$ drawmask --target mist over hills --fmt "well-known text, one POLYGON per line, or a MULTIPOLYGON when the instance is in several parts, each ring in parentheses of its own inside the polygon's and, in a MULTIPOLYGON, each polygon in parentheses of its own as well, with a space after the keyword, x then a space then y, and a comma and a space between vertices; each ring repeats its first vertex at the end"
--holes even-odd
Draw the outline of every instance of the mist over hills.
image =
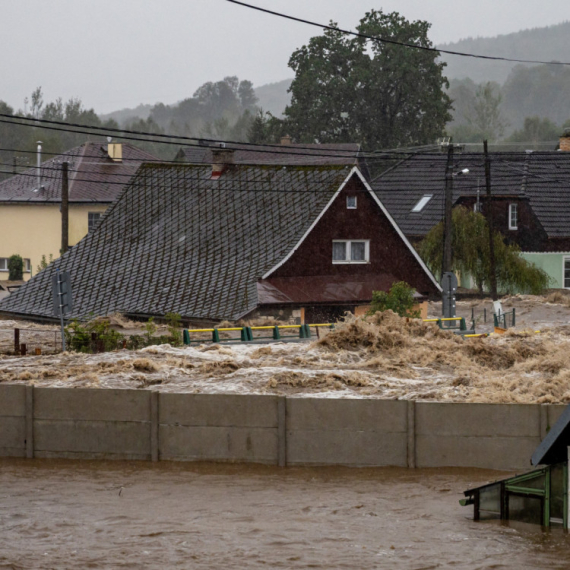
MULTIPOLYGON (((492 37, 486 37, 466 38, 457 42, 440 45, 436 46, 441 49, 471 53, 489 56, 497 56, 518 59, 538 60, 547 62, 554 61, 570 62, 570 22, 567 21, 553 26, 523 30, 514 33, 492 37)), ((510 62, 492 61, 444 54, 442 58, 447 64, 445 73, 449 79, 463 79, 468 77, 477 83, 485 81, 495 81, 502 84, 506 81, 509 74, 517 64, 510 62)))

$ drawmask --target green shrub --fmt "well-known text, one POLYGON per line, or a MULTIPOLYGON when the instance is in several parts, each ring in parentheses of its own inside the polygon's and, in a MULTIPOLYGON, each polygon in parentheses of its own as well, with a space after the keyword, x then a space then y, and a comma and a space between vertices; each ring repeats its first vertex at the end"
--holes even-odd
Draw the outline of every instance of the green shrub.
POLYGON ((104 351, 108 351, 115 350, 121 346, 125 336, 111 328, 109 322, 105 320, 91 321, 85 324, 81 323, 78 319, 73 319, 65 329, 66 344, 69 350, 88 353, 92 352, 92 335, 94 332, 97 336, 97 341, 103 341, 104 351))
POLYGON ((181 315, 173 312, 168 312, 165 316, 166 321, 168 325, 168 329, 170 334, 171 340, 171 344, 174 346, 181 346, 183 342, 182 328, 181 319, 181 315))
POLYGON ((388 293, 381 291, 374 291, 372 298, 371 308, 368 314, 371 315, 379 311, 391 310, 402 317, 420 318, 420 311, 412 308, 418 303, 414 298, 415 289, 402 281, 393 284, 388 293))
POLYGON ((21 281, 23 278, 23 260, 20 255, 14 254, 8 259, 9 281, 21 281))

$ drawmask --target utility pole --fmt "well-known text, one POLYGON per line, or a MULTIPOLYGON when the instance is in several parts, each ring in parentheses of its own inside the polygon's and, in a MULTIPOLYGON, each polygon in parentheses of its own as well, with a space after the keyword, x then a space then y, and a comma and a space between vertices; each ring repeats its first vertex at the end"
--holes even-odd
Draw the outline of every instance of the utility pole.
POLYGON ((489 236, 490 277, 490 282, 491 296, 494 301, 498 299, 496 273, 496 265, 494 243, 494 229, 491 190, 491 163, 488 151, 488 142, 486 139, 484 142, 485 168, 486 192, 487 201, 486 199, 486 213, 489 236))
POLYGON ((61 200, 62 231, 61 242, 61 253, 62 255, 67 252, 69 245, 69 209, 68 204, 69 196, 68 173, 68 162, 62 162, 62 177, 61 200))
POLYGON ((442 279, 444 274, 452 270, 452 218, 453 196, 453 167, 454 147, 451 142, 448 147, 448 153, 445 177, 445 199, 444 222, 444 246, 442 270, 442 279))

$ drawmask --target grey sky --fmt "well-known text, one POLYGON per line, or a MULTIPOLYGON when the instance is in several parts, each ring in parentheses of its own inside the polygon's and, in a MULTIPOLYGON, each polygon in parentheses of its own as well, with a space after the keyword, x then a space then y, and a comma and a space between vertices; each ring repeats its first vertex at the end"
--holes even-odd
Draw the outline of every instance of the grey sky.
MULTIPOLYGON (((291 52, 320 31, 315 28, 257 13, 221 0, 99 0, 93 3, 82 0, 2 0, 0 10, 0 44, 3 56, 0 63, 0 98, 18 108, 35 87, 42 85, 46 99, 78 97, 98 112, 106 112, 143 103, 172 102, 191 96, 197 87, 207 81, 234 75, 253 81, 256 86, 293 76, 287 64, 291 52)), ((249 0, 253 4, 323 22, 333 19, 343 27, 353 29, 362 15, 372 7, 389 11, 396 10, 409 19, 425 19, 433 23, 431 38, 436 45, 470 36, 490 36, 559 23, 570 18, 570 2, 565 0, 466 0, 277 0, 249 0)))

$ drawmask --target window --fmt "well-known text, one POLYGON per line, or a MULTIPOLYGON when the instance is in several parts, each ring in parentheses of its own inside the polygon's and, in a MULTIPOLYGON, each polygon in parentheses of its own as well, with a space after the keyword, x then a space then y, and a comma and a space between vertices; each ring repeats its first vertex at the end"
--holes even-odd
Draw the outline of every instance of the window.
POLYGON ((428 194, 430 195, 424 195, 418 202, 414 207, 411 211, 415 213, 421 212, 434 195, 432 194, 428 194))
POLYGON ((509 230, 517 230, 518 228, 518 205, 515 203, 511 204, 509 204, 509 230))
POLYGON ((332 255, 333 264, 367 263, 369 262, 369 240, 333 240, 332 255))
POLYGON ((357 197, 355 196, 347 196, 347 209, 357 209, 357 197))
MULTIPOLYGON (((570 290, 570 257, 565 257, 564 260, 564 288, 569 288, 570 290)), ((0 264, 0 268, 1 270, 1 266, 0 264)), ((1 263, 1 258, 0 261, 1 263)))
MULTIPOLYGON (((9 271, 8 264, 9 258, 0 258, 0 271, 9 271)), ((26 258, 27 259, 23 259, 23 268, 24 272, 31 272, 31 260, 26 258)))
POLYGON ((89 212, 88 215, 88 232, 91 233, 96 227, 101 217, 101 213, 99 212, 89 212))

